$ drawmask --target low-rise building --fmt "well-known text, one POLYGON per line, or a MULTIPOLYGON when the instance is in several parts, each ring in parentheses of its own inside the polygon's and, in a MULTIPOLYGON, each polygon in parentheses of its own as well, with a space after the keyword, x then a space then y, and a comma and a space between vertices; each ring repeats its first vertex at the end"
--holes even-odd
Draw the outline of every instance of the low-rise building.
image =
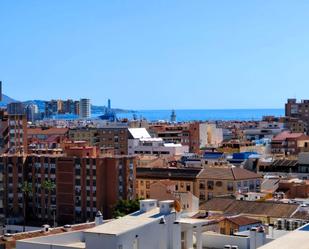
POLYGON ((271 144, 271 152, 274 154, 287 154, 285 155, 292 154, 297 154, 302 151, 307 147, 308 147, 309 141, 309 136, 305 135, 302 133, 293 133, 289 131, 285 131, 273 137, 271 144))
POLYGON ((241 216, 237 216, 227 217, 225 218, 219 222, 220 229, 220 233, 223 234, 229 235, 233 235, 237 232, 241 232, 249 230, 254 227, 260 227, 262 224, 263 223, 259 220, 239 215, 241 216))
POLYGON ((186 168, 144 168, 137 168, 136 191, 138 198, 150 198, 150 193, 151 185, 162 180, 170 180, 174 187, 175 191, 180 192, 192 192, 196 197, 196 187, 195 189, 197 177, 201 169, 197 168, 190 169, 186 168))
POLYGON ((209 200, 217 196, 231 195, 237 192, 260 191, 261 184, 262 180, 262 176, 253 172, 240 168, 232 166, 218 166, 216 167, 207 167, 201 170, 197 177, 197 187, 196 196, 198 196, 201 201, 209 200))

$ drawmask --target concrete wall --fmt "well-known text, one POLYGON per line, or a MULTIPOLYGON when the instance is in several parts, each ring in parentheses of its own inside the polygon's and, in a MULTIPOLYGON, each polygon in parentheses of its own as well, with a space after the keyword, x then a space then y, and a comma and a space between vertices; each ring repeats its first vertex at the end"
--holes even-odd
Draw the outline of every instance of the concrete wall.
POLYGON ((225 245, 234 245, 239 247, 239 249, 249 249, 250 247, 250 242, 248 237, 227 236, 225 235, 218 234, 212 233, 203 233, 202 236, 202 243, 203 247, 212 248, 224 248, 225 245))
POLYGON ((176 214, 172 214, 165 217, 166 224, 160 224, 160 219, 158 219, 141 227, 136 228, 121 234, 114 235, 94 233, 85 233, 86 248, 97 249, 111 249, 115 248, 130 249, 134 248, 141 249, 147 248, 148 249, 167 249, 172 248, 173 244, 172 245, 173 231, 174 226, 178 226, 173 224, 176 218, 176 214), (137 242, 138 247, 134 247, 134 242, 137 242))
POLYGON ((69 246, 70 244, 84 241, 84 233, 80 231, 78 232, 68 232, 66 233, 39 237, 22 241, 17 241, 16 244, 16 249, 37 249, 35 248, 42 249, 54 249, 65 248, 69 249, 70 248, 75 248, 69 246))

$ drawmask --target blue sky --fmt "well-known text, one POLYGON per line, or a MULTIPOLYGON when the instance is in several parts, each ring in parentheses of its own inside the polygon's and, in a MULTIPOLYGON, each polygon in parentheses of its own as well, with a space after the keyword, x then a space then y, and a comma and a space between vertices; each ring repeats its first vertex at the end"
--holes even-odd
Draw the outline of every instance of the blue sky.
POLYGON ((157 0, 153 1, 117 0, 91 1, 66 0, 38 1, 40 0, 0 1, 0 78, 3 82, 5 93, 19 100, 90 97, 93 103, 103 105, 110 97, 115 107, 138 109, 178 109, 267 108, 283 108, 286 97, 309 98, 309 1, 261 0, 219 0, 207 1, 157 0))

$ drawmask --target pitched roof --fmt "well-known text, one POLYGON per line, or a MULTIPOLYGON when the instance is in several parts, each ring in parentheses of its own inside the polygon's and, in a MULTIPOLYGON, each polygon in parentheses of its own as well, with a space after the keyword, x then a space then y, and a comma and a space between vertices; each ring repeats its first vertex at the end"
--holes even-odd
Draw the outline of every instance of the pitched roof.
POLYGON ((148 132, 145 128, 130 128, 128 129, 130 133, 134 139, 149 138, 151 138, 150 134, 148 132))
POLYGON ((242 201, 233 199, 219 198, 215 198, 210 200, 201 206, 200 209, 207 211, 218 211, 222 212, 227 215, 238 215, 242 214, 253 215, 259 215, 272 217, 277 218, 290 218, 298 208, 300 206, 297 204, 291 204, 272 202, 268 201, 264 202, 258 201, 257 202, 253 201, 242 201))
POLYGON ((260 222, 262 221, 255 219, 244 216, 233 216, 235 217, 230 217, 224 218, 227 220, 239 226, 244 226, 249 225, 262 223, 260 222))
POLYGON ((237 167, 205 167, 200 173, 198 177, 201 178, 209 179, 224 180, 239 180, 252 179, 261 178, 262 176, 258 174, 248 170, 237 167))
POLYGON ((283 141, 287 139, 292 139, 299 138, 303 136, 308 139, 309 137, 306 136, 302 133, 293 133, 289 131, 284 131, 280 133, 273 138, 272 141, 283 141))
POLYGON ((39 128, 28 128, 27 131, 27 135, 64 135, 68 132, 68 128, 57 128, 54 127, 45 129, 39 128))

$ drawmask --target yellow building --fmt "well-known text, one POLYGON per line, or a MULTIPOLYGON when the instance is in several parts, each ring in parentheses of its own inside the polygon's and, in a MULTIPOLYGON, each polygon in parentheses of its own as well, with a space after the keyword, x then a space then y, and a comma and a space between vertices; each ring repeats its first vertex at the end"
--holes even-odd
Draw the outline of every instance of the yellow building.
POLYGON ((174 168, 145 168, 139 167, 137 169, 136 192, 138 198, 150 198, 150 188, 151 184, 158 182, 162 180, 169 180, 173 183, 175 191, 180 192, 190 192, 195 195, 196 190, 195 185, 196 187, 196 178, 200 171, 200 169, 188 169, 184 168, 180 169, 174 168))
POLYGON ((218 167, 207 167, 201 170, 201 171, 197 177, 196 194, 201 201, 212 199, 213 197, 227 195, 231 195, 237 192, 256 192, 260 191, 262 176, 253 172, 240 168, 228 166, 222 166, 218 167))

